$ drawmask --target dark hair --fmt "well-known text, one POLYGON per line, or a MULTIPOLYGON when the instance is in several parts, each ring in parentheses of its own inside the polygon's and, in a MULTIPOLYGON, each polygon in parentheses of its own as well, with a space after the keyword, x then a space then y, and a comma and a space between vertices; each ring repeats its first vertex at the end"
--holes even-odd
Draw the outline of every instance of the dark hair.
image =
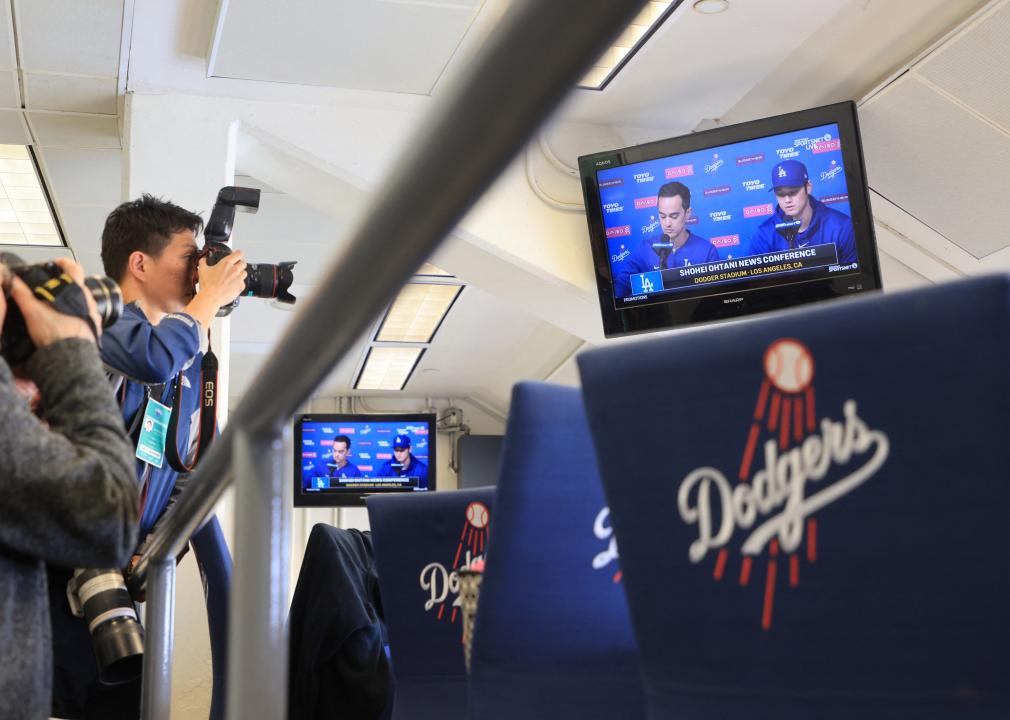
POLYGON ((681 196, 683 206, 686 210, 691 207, 691 194, 689 189, 681 182, 674 181, 665 184, 658 190, 657 198, 681 196))
POLYGON ((172 234, 189 230, 198 235, 204 224, 200 216, 172 203, 144 194, 139 199, 123 203, 110 213, 103 229, 101 255, 105 273, 116 281, 122 281, 126 274, 129 256, 134 252, 139 251, 157 258, 169 243, 172 234))
POLYGON ((351 441, 349 437, 345 435, 338 435, 333 439, 334 444, 338 442, 344 442, 347 448, 350 449, 351 445, 351 441))

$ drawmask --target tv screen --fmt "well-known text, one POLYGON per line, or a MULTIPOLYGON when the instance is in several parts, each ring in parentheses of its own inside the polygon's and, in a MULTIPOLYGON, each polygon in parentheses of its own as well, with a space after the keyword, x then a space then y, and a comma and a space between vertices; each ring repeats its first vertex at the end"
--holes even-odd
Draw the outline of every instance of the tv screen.
POLYGON ((607 337, 732 317, 881 288, 879 269, 855 106, 847 102, 579 158, 605 332, 607 337))
POLYGON ((295 469, 294 476, 294 506, 336 506, 363 505, 365 496, 372 494, 396 492, 422 492, 434 490, 436 486, 436 418, 434 414, 385 415, 343 414, 309 415, 295 416, 294 427, 295 469))

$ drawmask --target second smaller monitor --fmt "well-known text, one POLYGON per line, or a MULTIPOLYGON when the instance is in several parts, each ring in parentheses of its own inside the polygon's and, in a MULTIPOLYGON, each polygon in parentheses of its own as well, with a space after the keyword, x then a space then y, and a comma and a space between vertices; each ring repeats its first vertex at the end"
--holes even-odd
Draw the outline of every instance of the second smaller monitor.
POLYGON ((396 492, 423 492, 435 489, 435 414, 370 415, 358 414, 307 414, 296 416, 294 424, 295 471, 294 506, 334 506, 363 505, 365 495, 396 492))

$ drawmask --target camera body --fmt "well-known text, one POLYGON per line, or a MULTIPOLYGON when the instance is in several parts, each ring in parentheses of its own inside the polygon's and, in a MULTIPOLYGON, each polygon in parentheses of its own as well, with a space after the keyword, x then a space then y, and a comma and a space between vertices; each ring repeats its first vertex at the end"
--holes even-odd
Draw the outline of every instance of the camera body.
MULTIPOLYGON (((59 312, 84 319, 89 325, 93 325, 84 291, 55 262, 27 265, 16 255, 9 253, 0 253, 0 261, 7 274, 21 278, 38 299, 48 302, 59 312)), ((2 278, 3 290, 8 299, 7 312, 0 335, 0 354, 12 367, 23 363, 33 354, 35 347, 28 334, 22 314, 16 304, 9 300, 9 277, 2 278)), ((123 302, 119 284, 107 277, 94 276, 86 278, 85 287, 95 301, 103 327, 107 327, 117 321, 123 310, 123 302)), ((92 327, 93 332, 97 335, 97 329, 92 327)))
MULTIPOLYGON (((209 265, 213 265, 232 252, 232 248, 228 245, 233 227, 236 209, 255 213, 259 206, 260 190, 252 188, 228 186, 220 190, 210 217, 204 229, 205 245, 200 255, 206 256, 209 265)), ((293 304, 297 299, 288 291, 294 279, 292 269, 296 262, 290 261, 277 264, 247 264, 247 276, 242 296, 274 299, 286 304, 293 304)), ((232 302, 219 309, 216 316, 223 317, 229 315, 238 305, 239 297, 232 302)))

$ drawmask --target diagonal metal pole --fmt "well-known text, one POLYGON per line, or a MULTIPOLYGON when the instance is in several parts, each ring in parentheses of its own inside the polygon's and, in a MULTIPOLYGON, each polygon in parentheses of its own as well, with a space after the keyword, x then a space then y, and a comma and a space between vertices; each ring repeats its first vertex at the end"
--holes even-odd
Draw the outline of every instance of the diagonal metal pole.
MULTIPOLYGON (((232 480, 232 463, 237 434, 272 445, 279 429, 319 385, 415 271, 428 258, 583 73, 644 4, 644 0, 515 0, 463 79, 444 94, 368 210, 326 276, 330 278, 305 304, 257 377, 218 442, 209 451, 145 556, 137 563, 136 582, 142 582, 150 561, 173 558, 210 512, 232 480), (340 324, 332 323, 335 311, 342 310, 340 324)), ((259 717, 284 717, 264 710, 276 706, 258 675, 243 687, 259 717)), ((263 503, 287 502, 283 495, 270 497, 281 484, 269 473, 280 472, 280 463, 265 461, 271 470, 255 473, 256 481, 264 484, 263 503)), ((247 585, 240 555, 248 550, 240 544, 237 548, 234 596, 267 591, 266 587, 247 585)), ((272 639, 257 652, 285 659, 283 631, 271 626, 263 635, 272 639)), ((283 553, 271 551, 266 577, 284 582, 283 553)), ((236 527, 262 519, 262 511, 238 512, 236 527)), ((286 677, 287 665, 272 664, 270 674, 286 677)), ((277 621, 264 610, 260 622, 271 624, 277 621)), ((274 525, 260 530, 271 536, 280 530, 274 525)), ((244 633, 251 627, 231 625, 244 633)))

